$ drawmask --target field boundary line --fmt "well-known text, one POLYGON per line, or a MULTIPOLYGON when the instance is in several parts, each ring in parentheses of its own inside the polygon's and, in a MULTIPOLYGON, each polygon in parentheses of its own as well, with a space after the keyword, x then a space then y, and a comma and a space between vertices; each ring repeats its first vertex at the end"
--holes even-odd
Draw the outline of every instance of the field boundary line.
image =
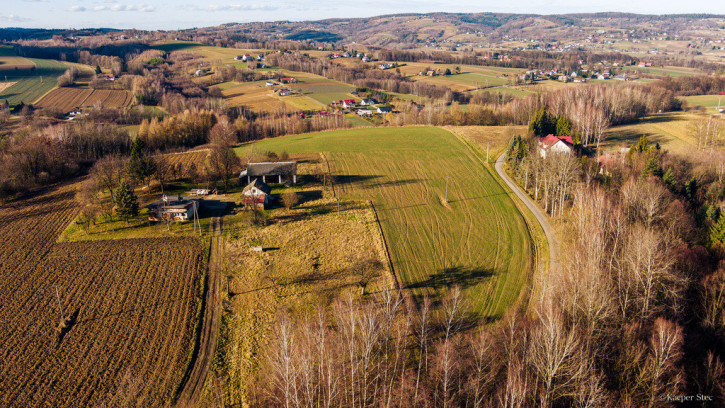
POLYGON ((378 215, 377 211, 374 204, 371 200, 367 200, 369 204, 373 214, 377 228, 382 240, 384 252, 386 258, 388 269, 396 288, 400 291, 402 287, 398 278, 397 274, 395 273, 392 260, 388 246, 378 215))

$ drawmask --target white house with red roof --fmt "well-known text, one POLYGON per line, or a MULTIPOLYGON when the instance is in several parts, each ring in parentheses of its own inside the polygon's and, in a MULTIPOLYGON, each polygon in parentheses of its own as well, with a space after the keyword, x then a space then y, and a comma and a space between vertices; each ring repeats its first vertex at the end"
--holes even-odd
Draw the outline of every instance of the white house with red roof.
POLYGON ((356 105, 356 101, 353 99, 349 99, 347 100, 343 100, 342 104, 344 108, 348 108, 355 107, 356 105))
POLYGON ((539 153, 544 159, 548 152, 571 154, 574 146, 572 138, 569 136, 555 136, 550 134, 539 139, 538 147, 539 153))

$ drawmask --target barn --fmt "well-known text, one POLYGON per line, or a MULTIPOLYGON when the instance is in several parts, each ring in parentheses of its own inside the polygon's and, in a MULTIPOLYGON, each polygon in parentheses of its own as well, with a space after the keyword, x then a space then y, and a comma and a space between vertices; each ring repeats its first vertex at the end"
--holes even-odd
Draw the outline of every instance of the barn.
POLYGON ((269 202, 271 189, 267 184, 257 178, 256 178, 244 188, 242 192, 242 198, 245 208, 259 208, 264 209, 269 202))
POLYGON ((266 183, 279 184, 287 183, 288 184, 296 184, 297 161, 285 161, 283 162, 271 162, 249 163, 246 170, 242 171, 239 176, 240 180, 246 179, 246 183, 251 183, 254 178, 261 178, 262 182, 266 183))

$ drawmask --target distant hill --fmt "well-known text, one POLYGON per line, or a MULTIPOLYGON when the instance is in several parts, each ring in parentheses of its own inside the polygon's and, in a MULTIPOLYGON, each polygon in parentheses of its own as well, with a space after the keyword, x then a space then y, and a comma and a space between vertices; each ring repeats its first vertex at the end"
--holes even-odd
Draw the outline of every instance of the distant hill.
POLYGON ((502 41, 594 41, 606 39, 626 39, 633 40, 657 38, 661 39, 694 40, 704 38, 720 39, 725 37, 725 15, 697 14, 667 15, 644 15, 628 13, 607 12, 603 13, 550 15, 494 13, 442 13, 386 15, 364 18, 329 19, 314 21, 293 22, 285 21, 232 24, 196 29, 197 32, 212 33, 216 31, 242 34, 249 37, 276 39, 282 38, 328 42, 359 43, 378 46, 411 46, 440 43, 488 43, 502 41))

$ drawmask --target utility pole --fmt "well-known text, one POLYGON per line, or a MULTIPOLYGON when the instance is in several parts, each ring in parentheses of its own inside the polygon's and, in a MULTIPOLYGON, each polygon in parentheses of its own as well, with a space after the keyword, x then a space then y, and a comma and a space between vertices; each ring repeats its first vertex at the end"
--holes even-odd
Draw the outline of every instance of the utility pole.
POLYGON ((60 301, 59 294, 58 290, 57 285, 54 285, 58 303, 61 316, 61 321, 63 321, 65 320, 63 314, 62 306, 60 301))
POLYGON ((448 203, 448 188, 449 176, 447 176, 446 179, 445 197, 445 202, 448 203))

